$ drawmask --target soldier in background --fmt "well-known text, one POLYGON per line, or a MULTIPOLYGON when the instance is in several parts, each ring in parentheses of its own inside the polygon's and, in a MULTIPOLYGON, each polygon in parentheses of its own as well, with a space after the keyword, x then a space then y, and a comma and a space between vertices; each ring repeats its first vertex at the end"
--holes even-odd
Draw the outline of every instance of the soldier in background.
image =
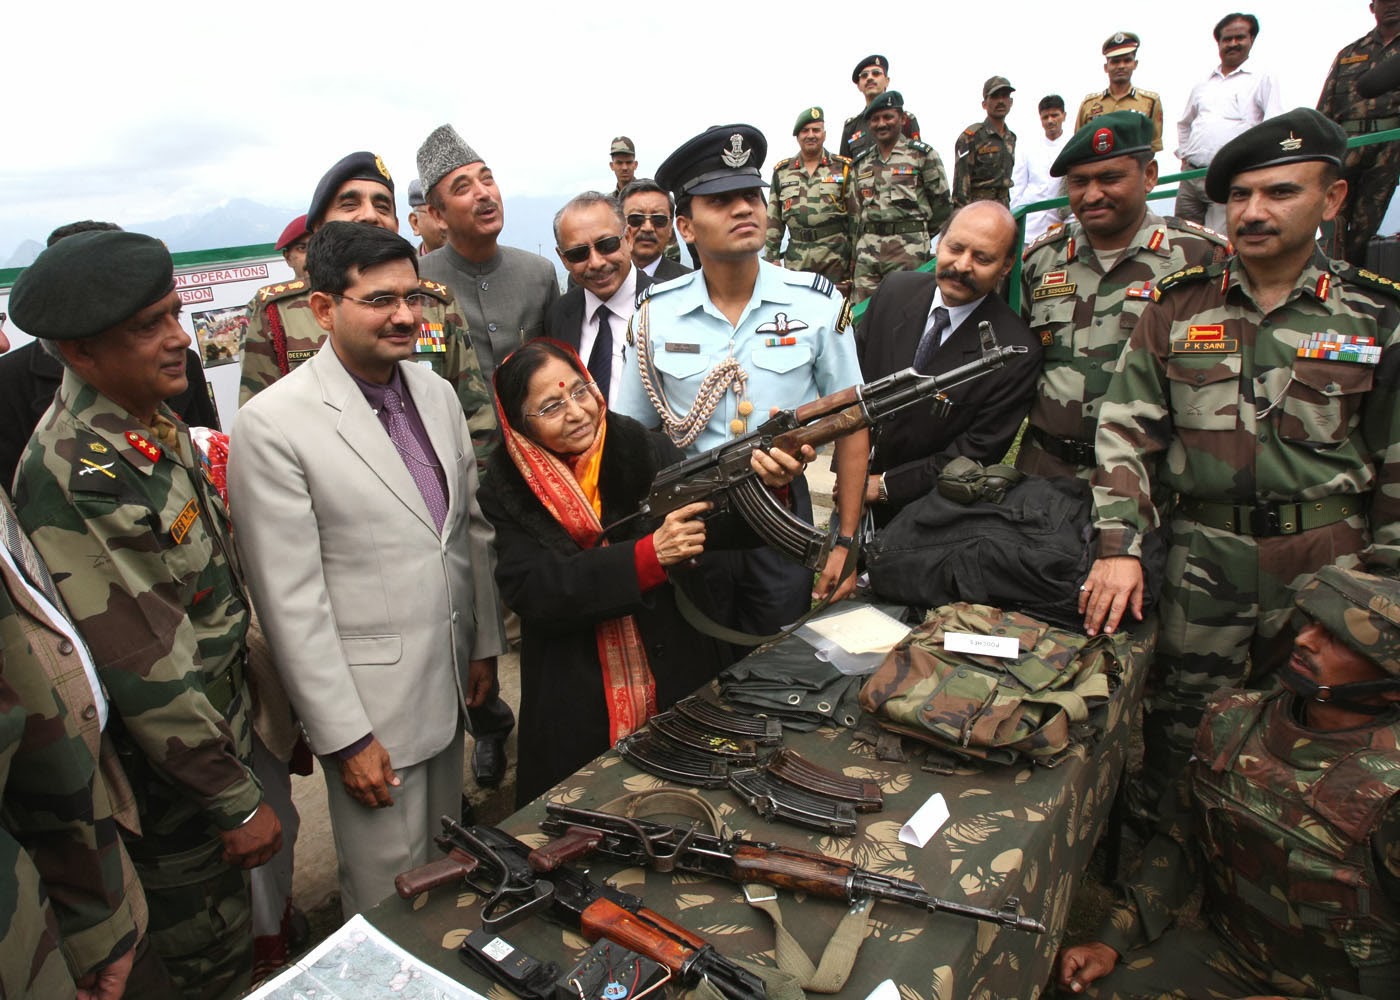
POLYGON ((767 234, 764 259, 789 269, 819 273, 831 280, 843 294, 849 293, 851 258, 850 227, 847 206, 851 177, 851 161, 825 150, 824 112, 815 106, 806 109, 798 116, 793 133, 798 140, 799 155, 776 162, 769 196, 767 234), (789 236, 786 252, 780 254, 784 232, 789 236))
POLYGON ((306 277, 306 250, 310 240, 310 233, 307 227, 307 216, 303 214, 289 222, 275 244, 275 249, 281 253, 287 265, 292 269, 294 279, 300 280, 306 277))
POLYGON ((623 189, 635 179, 637 168, 637 161, 635 157, 635 144, 628 136, 617 136, 611 141, 609 166, 615 177, 615 187, 612 193, 614 198, 620 198, 623 189))
POLYGON ((993 200, 1009 207, 1017 137, 1006 125, 1006 118, 1012 106, 1014 89, 1005 77, 995 76, 984 82, 982 107, 988 113, 983 122, 971 125, 957 138, 954 178, 952 189, 952 204, 956 208, 977 200, 993 200))
MULTIPOLYGON (((1400 56, 1400 0, 1376 0, 1370 6, 1376 21, 1376 29, 1337 52, 1318 103, 1318 110, 1337 122, 1349 137, 1400 128, 1400 88, 1381 80, 1375 68, 1400 56)), ((1358 266, 1365 266, 1369 243, 1378 231, 1400 176, 1400 144, 1392 141, 1348 149, 1343 166, 1343 176, 1348 184, 1348 199, 1336 221, 1334 239, 1328 249, 1333 258, 1342 258, 1358 266)))
POLYGON ((1158 609, 1160 631, 1145 706, 1143 774, 1129 803, 1145 818, 1184 768, 1206 700, 1221 687, 1262 686, 1288 654, 1288 620, 1295 590, 1326 564, 1396 567, 1400 558, 1400 292, 1392 282, 1325 257, 1313 239, 1319 224, 1336 216, 1347 188, 1339 176, 1346 138, 1338 126, 1314 110, 1301 108, 1254 126, 1221 148, 1206 174, 1208 197, 1227 206, 1234 258, 1163 277, 1127 343, 1099 413, 1094 478, 1098 553, 1079 598, 1087 633, 1115 630, 1126 611, 1142 618, 1142 541, 1163 522, 1153 491, 1176 495, 1166 535, 1169 548, 1158 609))
POLYGON ((1227 241, 1199 226, 1156 215, 1148 207, 1147 196, 1157 181, 1157 168, 1151 153, 1151 125, 1147 118, 1131 112, 1114 112, 1094 120, 1070 139, 1050 167, 1051 177, 1065 177, 1073 220, 1030 245, 1024 253, 1022 311, 1045 347, 1044 364, 1016 465, 1026 473, 1045 476, 1076 476, 1087 481, 1095 466, 1094 435, 1100 407, 1122 349, 1161 278, 1186 268, 1225 258, 1227 241))
MULTIPOLYGON (((241 361, 240 406, 314 355, 325 342, 326 333, 314 320, 309 306, 310 288, 303 279, 263 286, 252 299, 241 361)), ((423 311, 415 360, 428 362, 435 371, 454 384, 468 419, 478 462, 483 463, 496 441, 496 423, 489 393, 464 321, 450 290, 438 281, 421 280, 421 291, 433 301, 423 311)), ((310 233, 327 221, 359 222, 398 232, 393 180, 382 160, 371 152, 351 153, 332 166, 317 185, 306 220, 310 233)))
MULTIPOLYGON (((866 106, 864 111, 848 119, 843 123, 838 154, 853 160, 860 152, 874 146, 875 138, 869 127, 868 117, 871 103, 888 89, 889 83, 889 62, 883 55, 873 54, 860 61, 853 72, 851 79, 864 98, 866 106)), ((908 113, 901 127, 903 135, 910 140, 920 140, 919 124, 916 117, 908 113)))
POLYGON ((939 155, 929 146, 900 134, 905 119, 902 94, 889 90, 873 100, 867 115, 876 143, 864 149, 852 164, 856 176, 848 197, 848 210, 854 230, 852 306, 869 298, 887 273, 919 267, 931 258, 930 239, 951 213, 948 181, 939 155))
POLYGON ((1117 32, 1105 41, 1102 48, 1105 59, 1104 70, 1109 79, 1109 87, 1103 91, 1088 94, 1082 102, 1076 117, 1075 130, 1079 130, 1094 118, 1119 110, 1133 111, 1149 118, 1153 125, 1152 151, 1156 152, 1162 150, 1163 115, 1160 97, 1156 92, 1134 87, 1131 82, 1133 74, 1138 65, 1136 54, 1140 45, 1138 36, 1130 32, 1117 32))
MULTIPOLYGON (((417 253, 421 257, 441 247, 446 241, 446 229, 425 211, 426 201, 422 191, 421 182, 415 177, 410 182, 407 196, 410 208, 408 219, 411 229, 421 240, 417 253)), ((303 273, 297 277, 306 277, 303 273)))
POLYGON ((1281 678, 1283 688, 1269 693, 1226 691, 1215 699, 1196 734, 1193 760, 1121 901, 1092 942, 1062 950, 1059 972, 1061 986, 1092 997, 1223 996, 1396 997, 1400 985, 1400 581, 1327 565, 1301 587, 1295 600, 1302 625, 1281 678), (1202 884, 1205 890, 1204 929, 1172 926, 1202 884))
POLYGON ((265 863, 280 847, 281 827, 251 771, 251 732, 245 662, 249 606, 234 557, 226 510, 201 468, 188 429, 162 402, 186 387, 183 356, 190 339, 177 322, 182 305, 174 287, 172 259, 160 240, 130 232, 88 232, 69 237, 46 249, 15 283, 9 304, 18 323, 62 356, 64 381, 22 460, 15 488, 16 509, 88 645, 114 715, 113 735, 136 799, 142 835, 126 842, 147 897, 152 944, 180 989, 190 997, 235 997, 250 985, 253 951, 247 870, 265 863))

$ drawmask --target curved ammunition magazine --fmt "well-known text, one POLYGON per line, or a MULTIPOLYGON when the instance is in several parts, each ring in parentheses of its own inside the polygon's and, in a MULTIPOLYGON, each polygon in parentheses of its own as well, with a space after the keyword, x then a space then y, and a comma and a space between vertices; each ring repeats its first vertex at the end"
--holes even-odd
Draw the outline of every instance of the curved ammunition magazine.
POLYGON ((760 745, 776 745, 782 741, 782 727, 779 719, 750 715, 724 708, 699 696, 691 695, 676 703, 673 710, 707 729, 737 738, 749 739, 760 745))
POLYGON ((722 788, 727 786, 730 764, 726 759, 692 749, 674 741, 654 730, 644 730, 625 737, 614 747, 624 759, 646 772, 678 783, 707 788, 722 788))
POLYGON ((752 765, 758 763, 758 752, 753 741, 734 738, 698 724, 688 718, 673 711, 668 711, 651 718, 648 723, 649 727, 683 746, 700 752, 712 754, 737 763, 752 765))
POLYGON ((857 819, 854 807, 848 803, 836 801, 818 794, 814 794, 773 776, 760 768, 734 769, 728 779, 728 786, 765 819, 775 819, 828 832, 838 836, 853 836, 857 830, 857 819))
POLYGON ((790 748, 781 747, 759 766, 774 777, 820 796, 851 802, 859 812, 874 812, 883 809, 883 792, 877 783, 853 778, 821 767, 807 760, 790 748))

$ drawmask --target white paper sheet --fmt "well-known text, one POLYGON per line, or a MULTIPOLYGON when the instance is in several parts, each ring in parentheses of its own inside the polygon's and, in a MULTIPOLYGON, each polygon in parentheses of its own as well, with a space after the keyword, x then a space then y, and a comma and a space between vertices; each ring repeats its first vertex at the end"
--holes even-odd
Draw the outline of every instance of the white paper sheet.
POLYGON ((939 793, 934 793, 900 830, 898 839, 903 843, 922 848, 947 820, 950 814, 943 796, 939 793))

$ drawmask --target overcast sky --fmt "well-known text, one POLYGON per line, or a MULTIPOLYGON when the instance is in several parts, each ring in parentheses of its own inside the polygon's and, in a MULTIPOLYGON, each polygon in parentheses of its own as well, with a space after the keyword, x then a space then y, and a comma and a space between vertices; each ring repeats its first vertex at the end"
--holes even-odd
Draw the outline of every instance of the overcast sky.
MULTIPOLYGON (((505 242, 510 242, 509 202, 513 194, 552 196, 611 186, 607 144, 619 132, 636 140, 641 175, 650 175, 670 150, 708 125, 747 121, 764 130, 771 144, 768 162, 795 149, 790 125, 804 105, 824 105, 833 149, 841 121, 863 105, 849 78, 856 60, 873 51, 891 59, 891 80, 948 166, 957 132, 979 119, 982 80, 1005 74, 1018 89, 1009 123, 1022 136, 1037 135, 1036 101, 1047 92, 1062 93, 1072 114, 1086 92, 1106 86, 1100 44, 1116 30, 1133 30, 1143 38, 1135 84, 1162 93, 1167 119, 1166 150, 1174 149, 1175 124, 1192 85, 1219 61, 1210 29, 1231 3, 1102 4, 1080 0, 902 4, 808 2, 790 6, 744 2, 614 4, 413 2, 223 3, 60 4, 18 0, 4 14, 5 143, 0 168, 0 259, 61 223, 89 216, 128 223, 205 210, 232 197, 303 207, 321 174, 344 153, 365 147, 384 156, 404 196, 420 141, 439 123, 452 122, 494 169, 507 205, 505 242)), ((1243 5, 1263 22, 1251 62, 1276 72, 1287 107, 1314 104, 1335 51, 1375 26, 1364 0, 1271 0, 1243 5)))

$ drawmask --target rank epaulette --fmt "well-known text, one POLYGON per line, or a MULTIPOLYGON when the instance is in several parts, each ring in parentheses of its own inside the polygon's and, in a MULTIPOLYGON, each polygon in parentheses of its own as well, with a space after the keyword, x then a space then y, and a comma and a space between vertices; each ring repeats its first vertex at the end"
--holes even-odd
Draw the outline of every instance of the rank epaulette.
POLYGON ((963 130, 962 135, 970 138, 975 135, 981 126, 981 123, 974 123, 963 130))
POLYGON ((872 145, 858 151, 852 159, 853 165, 858 164, 871 155, 875 151, 876 147, 872 145))
POLYGON ((97 435, 90 431, 79 429, 74 440, 74 460, 68 486, 69 492, 98 493, 116 496, 124 491, 123 482, 117 470, 122 459, 118 451, 97 435))
POLYGON ((265 303, 308 291, 310 286, 305 280, 297 279, 291 281, 279 282, 264 286, 258 289, 256 296, 259 303, 265 303))
POLYGON ((636 305, 638 307, 650 298, 678 288, 688 286, 701 272, 697 270, 662 282, 653 282, 637 294, 636 305))
POLYGON ((1196 235, 1222 246, 1229 246, 1228 237, 1216 231, 1196 222, 1172 216, 1164 217, 1164 221, 1171 228, 1179 229, 1196 235))
POLYGON ((1041 248, 1050 244, 1062 241, 1069 236, 1069 227, 1061 223, 1054 224, 1041 236, 1027 246, 1023 254, 1023 261, 1029 260, 1032 254, 1041 248))
POLYGON ((794 158, 785 158, 775 163, 773 169, 775 175, 781 170, 786 168, 793 163, 794 158))
POLYGON ((1165 276, 1157 281, 1152 294, 1153 301, 1158 301, 1165 292, 1174 287, 1200 281, 1220 273, 1220 269, 1215 266, 1194 265, 1165 276))
POLYGON ((452 293, 445 284, 419 277, 419 290, 446 304, 453 301, 452 293))
MULTIPOLYGON (((910 148, 923 153, 929 154, 934 152, 932 147, 915 138, 908 140, 910 148)), ((877 147, 870 147, 873 149, 877 147)))
POLYGON ((825 296, 830 297, 835 290, 834 282, 822 275, 815 274, 811 283, 811 288, 825 296))
POLYGON ((1393 298, 1400 298, 1400 285, 1391 279, 1364 268, 1358 268, 1348 263, 1334 260, 1331 264, 1331 271, 1345 280, 1361 286, 1387 295, 1393 298))
POLYGON ((829 155, 830 160, 834 163, 840 164, 848 167, 852 162, 852 158, 833 153, 829 155))

